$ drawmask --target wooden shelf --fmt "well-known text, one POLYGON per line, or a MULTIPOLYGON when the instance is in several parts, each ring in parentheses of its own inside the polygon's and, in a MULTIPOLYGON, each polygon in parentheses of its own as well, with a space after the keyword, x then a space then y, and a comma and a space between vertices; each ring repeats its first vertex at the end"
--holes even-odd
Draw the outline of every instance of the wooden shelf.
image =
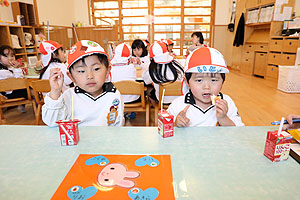
POLYGON ((265 22, 263 23, 255 23, 247 24, 245 25, 251 27, 254 26, 260 26, 271 25, 271 22, 265 22))

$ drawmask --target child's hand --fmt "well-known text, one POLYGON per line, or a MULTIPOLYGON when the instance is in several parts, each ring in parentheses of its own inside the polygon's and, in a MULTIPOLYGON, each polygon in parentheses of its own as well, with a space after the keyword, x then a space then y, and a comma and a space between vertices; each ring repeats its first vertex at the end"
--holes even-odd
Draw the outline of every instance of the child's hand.
POLYGON ((292 129, 296 129, 300 128, 300 123, 294 123, 291 121, 295 118, 300 118, 300 116, 298 115, 292 114, 288 114, 290 115, 287 115, 286 119, 288 122, 288 124, 284 125, 283 129, 285 130, 292 129))
POLYGON ((16 68, 17 68, 21 65, 20 64, 19 62, 15 60, 11 60, 10 62, 9 60, 11 67, 16 68))
POLYGON ((50 75, 49 80, 51 88, 50 95, 50 96, 53 100, 57 100, 59 97, 61 93, 63 84, 64 82, 64 77, 60 69, 58 68, 54 68, 50 70, 50 75))
POLYGON ((223 126, 235 126, 234 122, 227 116, 228 108, 228 104, 226 100, 222 99, 218 99, 217 101, 216 99, 216 116, 220 125, 223 126))
POLYGON ((190 106, 191 105, 187 105, 177 116, 175 122, 175 126, 180 127, 187 127, 189 125, 190 119, 186 117, 186 113, 188 109, 190 106))
POLYGON ((216 109, 216 115, 217 119, 224 118, 226 116, 227 116, 228 109, 228 105, 226 100, 222 99, 218 99, 217 101, 216 99, 216 105, 215 103, 216 109))

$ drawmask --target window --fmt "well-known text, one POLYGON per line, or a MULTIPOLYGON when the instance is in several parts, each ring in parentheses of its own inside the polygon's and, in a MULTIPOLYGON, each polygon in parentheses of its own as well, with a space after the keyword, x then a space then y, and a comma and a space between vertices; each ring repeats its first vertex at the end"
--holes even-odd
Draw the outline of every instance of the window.
POLYGON ((91 10, 91 18, 94 25, 113 25, 118 22, 119 26, 119 37, 125 41, 131 43, 133 40, 138 38, 153 41, 163 39, 170 39, 174 41, 174 50, 177 55, 182 55, 185 53, 185 49, 191 44, 191 34, 196 31, 201 31, 208 46, 211 44, 212 30, 214 15, 215 0, 90 0, 91 10))

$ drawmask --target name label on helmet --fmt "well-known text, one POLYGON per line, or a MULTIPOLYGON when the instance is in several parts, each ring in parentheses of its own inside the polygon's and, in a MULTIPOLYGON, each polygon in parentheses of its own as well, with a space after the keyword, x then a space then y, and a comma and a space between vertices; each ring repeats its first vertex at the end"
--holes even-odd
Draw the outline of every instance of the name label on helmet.
POLYGON ((202 73, 206 72, 215 73, 217 72, 216 66, 204 65, 200 66, 197 67, 198 72, 202 73))

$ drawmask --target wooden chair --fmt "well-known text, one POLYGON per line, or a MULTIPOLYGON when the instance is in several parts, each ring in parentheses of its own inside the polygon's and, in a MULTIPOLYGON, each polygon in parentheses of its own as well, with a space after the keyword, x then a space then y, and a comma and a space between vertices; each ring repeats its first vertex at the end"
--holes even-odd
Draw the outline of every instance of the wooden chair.
POLYGON ((144 83, 133 81, 117 81, 119 82, 114 82, 115 87, 117 88, 122 95, 140 95, 141 97, 141 102, 133 103, 128 103, 124 105, 124 112, 145 112, 146 122, 146 126, 149 126, 150 118, 150 105, 148 101, 146 100, 144 92, 144 83))
POLYGON ((1 121, 5 119, 2 110, 2 108, 4 108, 22 105, 26 104, 30 104, 34 107, 33 108, 35 114, 36 110, 35 104, 31 96, 28 80, 24 78, 12 78, 10 79, 0 80, 0 92, 6 92, 21 89, 26 89, 27 91, 27 98, 29 99, 23 98, 6 99, 3 95, 2 97, 0 94, 0 124, 3 122, 1 121))
MULTIPOLYGON (((181 87, 182 81, 174 81, 176 82, 172 82, 164 83, 159 85, 159 102, 155 107, 155 126, 159 125, 158 124, 158 112, 161 106, 162 97, 163 91, 165 88, 165 92, 164 96, 182 96, 181 87)), ((168 108, 168 105, 163 105, 163 108, 166 109, 168 108)))
POLYGON ((39 125, 40 117, 41 113, 41 109, 44 103, 44 100, 43 93, 48 92, 52 89, 51 88, 50 85, 49 80, 45 79, 44 80, 40 80, 32 81, 31 84, 30 84, 34 92, 34 97, 37 104, 38 105, 37 108, 35 115, 36 120, 35 124, 38 125, 39 125))

